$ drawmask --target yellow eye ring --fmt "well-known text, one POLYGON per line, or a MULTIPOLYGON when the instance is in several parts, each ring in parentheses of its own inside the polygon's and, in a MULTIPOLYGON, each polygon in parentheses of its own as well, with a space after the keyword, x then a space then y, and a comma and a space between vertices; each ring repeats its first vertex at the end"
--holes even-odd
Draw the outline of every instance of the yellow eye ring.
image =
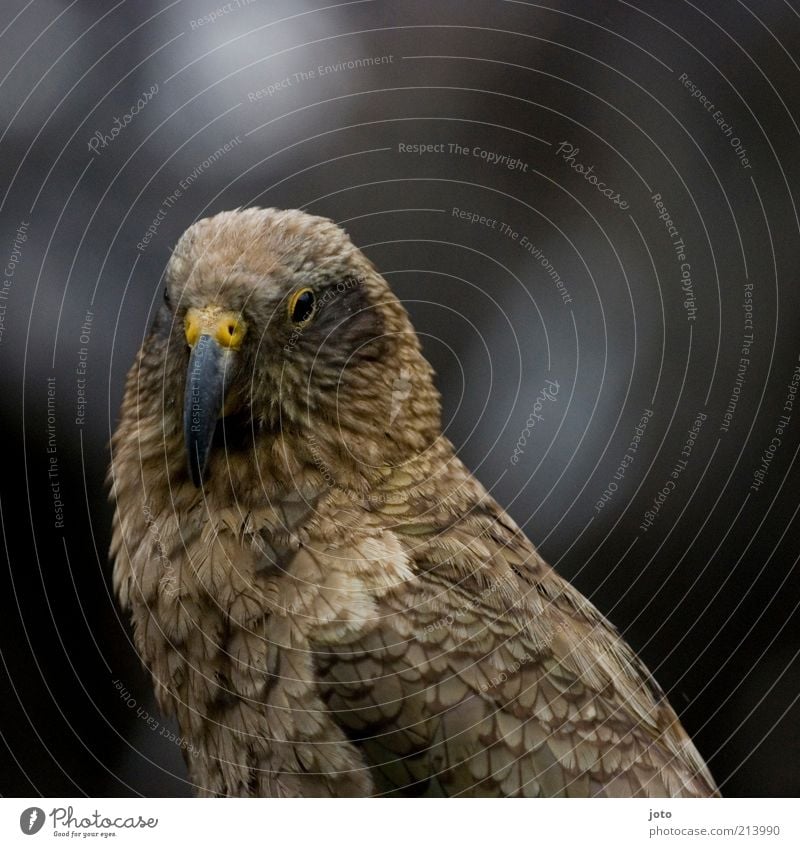
POLYGON ((308 322, 314 314, 315 308, 315 295, 311 288, 306 287, 297 290, 291 296, 288 303, 288 315, 291 321, 296 324, 303 324, 308 322))

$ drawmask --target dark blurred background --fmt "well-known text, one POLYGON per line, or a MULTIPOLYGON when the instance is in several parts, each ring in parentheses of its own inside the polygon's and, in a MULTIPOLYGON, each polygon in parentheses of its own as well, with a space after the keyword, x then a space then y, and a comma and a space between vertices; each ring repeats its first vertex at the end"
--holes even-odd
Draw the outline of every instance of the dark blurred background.
POLYGON ((438 374, 449 435, 467 462, 553 563, 612 619, 655 672, 727 795, 795 795, 800 793, 798 504, 800 270, 800 12, 789 0, 638 0, 519 2, 436 0, 125 2, 3 1, 0 24, 0 215, 0 319, 3 575, 0 791, 5 795, 184 795, 190 793, 178 747, 169 740, 110 590, 107 554, 111 510, 104 479, 124 378, 162 294, 164 265, 177 238, 193 220, 240 205, 299 207, 341 222, 406 302, 438 374), (559 391, 531 418, 548 379, 559 391))

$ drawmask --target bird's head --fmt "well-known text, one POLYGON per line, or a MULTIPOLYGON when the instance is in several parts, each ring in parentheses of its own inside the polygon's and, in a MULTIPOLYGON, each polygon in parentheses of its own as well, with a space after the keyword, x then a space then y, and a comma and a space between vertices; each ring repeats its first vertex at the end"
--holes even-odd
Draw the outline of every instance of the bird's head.
MULTIPOLYGON (((363 475, 382 466, 399 464, 429 447, 439 434, 439 403, 431 374, 405 310, 366 257, 351 242, 345 232, 331 221, 296 211, 253 208, 222 213, 193 224, 180 239, 168 264, 165 303, 153 331, 163 353, 164 391, 181 394, 182 430, 190 476, 199 487, 219 446, 213 437, 221 418, 227 430, 239 430, 239 444, 271 438, 292 451, 294 463, 320 464, 320 456, 336 455, 346 464, 360 464, 363 475)), ((228 435, 227 444, 238 443, 228 435)))

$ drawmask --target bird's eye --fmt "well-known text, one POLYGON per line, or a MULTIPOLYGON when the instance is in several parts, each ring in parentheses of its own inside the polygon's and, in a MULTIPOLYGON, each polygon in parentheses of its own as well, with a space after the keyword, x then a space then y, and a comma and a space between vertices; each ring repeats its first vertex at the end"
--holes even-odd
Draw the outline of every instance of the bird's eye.
POLYGON ((163 294, 163 299, 164 303, 167 307, 171 309, 172 305, 171 298, 169 292, 168 286, 165 286, 163 294))
POLYGON ((315 296, 313 292, 310 288, 302 288, 293 293, 289 300, 288 309, 289 316, 292 322, 300 324, 309 320, 313 314, 315 306, 315 296))

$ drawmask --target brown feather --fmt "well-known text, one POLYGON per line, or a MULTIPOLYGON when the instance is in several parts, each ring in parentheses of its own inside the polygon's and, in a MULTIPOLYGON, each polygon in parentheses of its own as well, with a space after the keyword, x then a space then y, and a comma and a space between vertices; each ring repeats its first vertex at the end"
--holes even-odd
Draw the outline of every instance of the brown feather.
POLYGON ((158 699, 197 754, 188 758, 190 773, 201 795, 354 796, 400 793, 433 796, 705 796, 717 793, 711 776, 657 685, 608 620, 544 562, 526 537, 465 468, 441 432, 438 394, 408 317, 380 275, 334 223, 298 212, 248 208, 198 222, 180 239, 168 268, 170 298, 129 374, 109 475, 116 506, 111 550, 116 593, 132 619, 136 646, 154 678, 158 699), (188 354, 182 328, 185 310, 212 305, 241 313, 249 328, 229 391, 231 410, 218 429, 203 490, 195 489, 187 470, 181 418, 188 354), (303 285, 316 291, 318 309, 306 326, 292 327, 284 304, 303 285))

